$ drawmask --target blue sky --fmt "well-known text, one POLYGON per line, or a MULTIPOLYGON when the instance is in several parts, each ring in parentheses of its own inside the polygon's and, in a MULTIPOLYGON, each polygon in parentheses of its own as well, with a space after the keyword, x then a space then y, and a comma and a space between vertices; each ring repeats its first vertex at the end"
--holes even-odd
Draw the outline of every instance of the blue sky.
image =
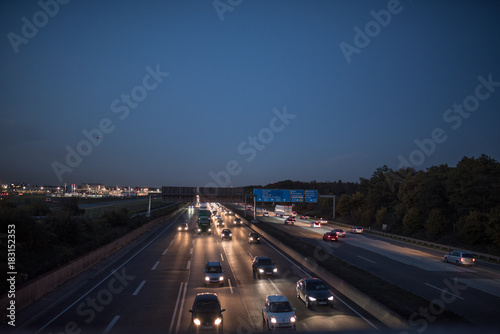
POLYGON ((304 181, 359 181, 360 176, 367 178, 382 164, 397 169, 403 159, 419 170, 445 163, 453 166, 463 157, 484 154, 500 159, 500 38, 500 3, 496 1, 284 1, 242 0, 200 1, 82 1, 44 0, 40 1, 4 1, 0 3, 0 125, 1 183, 18 182, 52 185, 89 182, 135 186, 183 186, 228 185, 239 186, 268 183, 288 179, 304 181), (464 104, 469 109, 453 110, 454 106, 464 104))

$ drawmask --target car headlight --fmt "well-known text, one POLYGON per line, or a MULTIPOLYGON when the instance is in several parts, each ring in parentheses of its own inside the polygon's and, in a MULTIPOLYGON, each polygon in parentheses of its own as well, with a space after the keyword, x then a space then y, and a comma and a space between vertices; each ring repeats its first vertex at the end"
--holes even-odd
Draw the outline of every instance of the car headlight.
POLYGON ((273 271, 275 273, 278 271, 277 268, 274 268, 273 271))
POLYGON ((231 238, 232 234, 232 233, 230 233, 229 235, 231 238))
POLYGON ((198 232, 201 232, 201 228, 198 228, 198 232))
POLYGON ((309 296, 309 298, 308 296, 309 300, 314 301, 316 301, 316 298, 309 296))
POLYGON ((335 297, 331 296, 327 298, 329 299, 328 300, 332 301, 335 299, 333 298, 335 297))
POLYGON ((262 269, 258 269, 260 273, 263 273, 265 271, 262 269))
POLYGON ((255 239, 251 238, 250 237, 250 241, 253 241, 255 239))
POLYGON ((219 325, 222 321, 222 319, 221 318, 217 318, 215 321, 215 325, 219 325))
POLYGON ((296 322, 296 316, 292 316, 290 319, 291 324, 292 323, 296 322))
POLYGON ((193 321, 195 324, 196 325, 198 326, 201 325, 201 321, 197 318, 194 318, 193 321))
POLYGON ((223 281, 224 277, 222 276, 220 276, 219 279, 221 281, 223 281))
POLYGON ((210 277, 206 276, 205 279, 205 281, 209 281, 210 279, 210 277))
POLYGON ((277 323, 277 322, 276 318, 272 317, 270 317, 271 324, 272 323, 277 323))
POLYGON ((181 227, 178 227, 178 230, 181 230, 181 227))
POLYGON ((208 230, 210 233, 211 229, 211 228, 209 228, 208 230))

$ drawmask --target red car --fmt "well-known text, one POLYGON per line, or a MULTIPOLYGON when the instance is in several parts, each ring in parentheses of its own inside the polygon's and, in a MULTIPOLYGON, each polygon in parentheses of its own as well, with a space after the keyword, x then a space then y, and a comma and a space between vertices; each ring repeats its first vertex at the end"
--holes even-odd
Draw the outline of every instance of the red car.
POLYGON ((323 240, 328 241, 338 241, 338 237, 336 233, 332 232, 328 232, 323 235, 323 240))
POLYGON ((293 225, 294 225, 294 220, 290 217, 286 219, 284 223, 286 225, 290 224, 293 225))

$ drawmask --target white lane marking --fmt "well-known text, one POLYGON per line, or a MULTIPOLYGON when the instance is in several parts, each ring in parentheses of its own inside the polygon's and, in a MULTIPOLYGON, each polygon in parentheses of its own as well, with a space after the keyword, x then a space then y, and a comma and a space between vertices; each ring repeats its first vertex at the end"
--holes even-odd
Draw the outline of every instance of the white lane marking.
POLYGON ((254 257, 250 252, 247 253, 250 255, 251 259, 255 258, 254 257))
POLYGON ((184 283, 185 282, 181 282, 178 295, 175 306, 174 311, 171 322, 169 330, 169 333, 172 333, 172 331, 179 304, 179 303, 181 296, 182 290, 184 283))
POLYGON ((427 283, 424 284, 430 287, 438 290, 453 296, 461 299, 463 300, 465 299, 457 295, 453 294, 448 291, 444 290, 434 286, 427 283))
POLYGON ((90 289, 70 305, 53 318, 47 323, 38 330, 35 334, 37 334, 44 330, 48 326, 63 314, 71 308, 78 303, 95 289, 124 266, 136 256, 140 253, 158 238, 173 225, 176 224, 177 220, 182 216, 180 214, 176 219, 155 237, 143 247, 139 250, 127 260, 123 263, 116 269, 115 269, 108 275, 90 289))
POLYGON ((375 264, 377 263, 373 261, 358 255, 358 257, 366 261, 370 262, 374 264, 375 264))
POLYGON ((156 261, 156 262, 151 269, 151 270, 155 270, 158 265, 159 265, 160 261, 156 261))
POLYGON ((168 249, 167 247, 162 254, 163 255, 165 255, 167 253, 168 249))
POLYGON ((281 292, 278 288, 270 278, 268 278, 269 281, 277 291, 279 293, 277 294, 281 294, 281 292))
POLYGON ((224 260, 224 258, 222 253, 220 253, 221 259, 223 262, 224 260))
POLYGON ((190 270, 191 261, 189 260, 188 260, 186 268, 186 270, 190 270))
POLYGON ((121 317, 118 315, 116 316, 115 316, 105 329, 103 332, 103 334, 105 334, 109 333, 112 328, 119 319, 121 317))
POLYGON ((142 288, 146 282, 146 280, 143 280, 137 288, 132 295, 134 296, 137 295, 142 288))
POLYGON ((192 255, 193 253, 193 248, 191 248, 189 254, 192 255))
POLYGON ((231 282, 231 281, 228 277, 228 283, 230 290, 231 294, 234 294, 233 288, 231 282))
POLYGON ((177 333, 179 330, 180 322, 181 324, 182 312, 183 308, 186 294, 187 290, 187 282, 185 282, 184 287, 183 295, 182 297, 181 304, 179 310, 179 316, 175 332, 177 333))

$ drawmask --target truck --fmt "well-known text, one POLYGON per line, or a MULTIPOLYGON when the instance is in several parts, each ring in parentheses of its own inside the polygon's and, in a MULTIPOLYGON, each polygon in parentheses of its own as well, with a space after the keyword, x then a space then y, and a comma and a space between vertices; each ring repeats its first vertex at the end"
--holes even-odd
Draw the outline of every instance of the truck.
POLYGON ((197 230, 198 234, 206 233, 210 235, 211 233, 211 214, 209 210, 204 210, 200 209, 198 213, 198 220, 197 222, 198 228, 197 230))
POLYGON ((283 217, 281 218, 288 216, 289 218, 292 214, 292 206, 278 205, 276 205, 275 208, 275 216, 278 217, 283 217))

